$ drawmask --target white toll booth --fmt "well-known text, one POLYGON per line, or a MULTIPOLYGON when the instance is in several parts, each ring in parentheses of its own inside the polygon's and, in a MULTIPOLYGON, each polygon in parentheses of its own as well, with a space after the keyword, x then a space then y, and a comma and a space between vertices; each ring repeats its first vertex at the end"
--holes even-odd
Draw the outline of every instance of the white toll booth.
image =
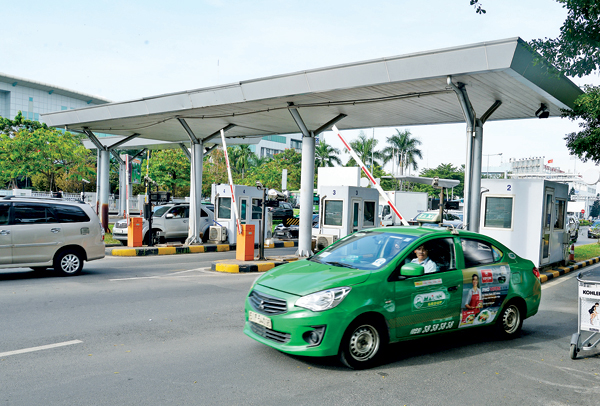
POLYGON ((569 242, 567 217, 568 185, 541 179, 481 179, 482 193, 480 220, 480 233, 496 239, 522 257, 531 260, 537 268, 565 261, 569 242))
MULTIPOLYGON (((234 196, 241 224, 250 224, 255 226, 255 243, 258 244, 260 235, 259 233, 262 214, 262 208, 263 190, 255 186, 235 185, 233 187, 234 196)), ((232 203, 231 189, 229 184, 212 184, 211 201, 214 204, 215 210, 214 216, 217 223, 214 227, 223 227, 226 231, 226 238, 219 238, 223 242, 227 241, 231 244, 236 244, 237 240, 237 229, 232 203)), ((265 239, 271 238, 271 223, 269 213, 267 213, 267 218, 265 232, 265 239)), ((220 235, 224 235, 221 231, 220 235)))
POLYGON ((317 240, 317 251, 339 239, 362 229, 377 227, 379 218, 378 214, 379 192, 375 189, 352 186, 321 186, 320 191, 321 204, 319 208, 319 229, 313 229, 313 234, 317 240))

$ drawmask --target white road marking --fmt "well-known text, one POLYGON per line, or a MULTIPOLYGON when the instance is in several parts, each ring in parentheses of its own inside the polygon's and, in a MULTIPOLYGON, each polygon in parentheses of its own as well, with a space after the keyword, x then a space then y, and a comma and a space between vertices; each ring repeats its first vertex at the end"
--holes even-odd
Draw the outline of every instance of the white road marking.
POLYGON ((74 340, 58 343, 35 347, 28 348, 12 351, 4 352, 0 353, 0 358, 7 356, 15 355, 20 354, 38 351, 55 348, 82 343, 84 342, 80 340, 74 340))
POLYGON ((113 279, 109 279, 109 281, 123 281, 132 280, 153 279, 158 279, 171 277, 175 276, 180 277, 184 276, 188 277, 185 275, 179 275, 181 274, 198 271, 202 272, 204 270, 208 268, 198 268, 196 269, 187 270, 176 272, 175 272, 163 275, 152 276, 142 277, 120 278, 113 279))

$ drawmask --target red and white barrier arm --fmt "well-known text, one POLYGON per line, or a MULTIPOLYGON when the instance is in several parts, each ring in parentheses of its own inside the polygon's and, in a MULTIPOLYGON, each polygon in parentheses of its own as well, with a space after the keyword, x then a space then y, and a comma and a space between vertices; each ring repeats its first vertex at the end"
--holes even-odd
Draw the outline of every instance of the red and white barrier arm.
POLYGON ((232 178, 230 166, 230 162, 228 156, 225 138, 224 132, 221 128, 221 136, 224 153, 225 156, 228 175, 229 182, 231 191, 231 195, 233 208, 238 234, 242 236, 242 229, 237 209, 237 206, 234 195, 233 183, 232 178))
POLYGON ((351 147, 345 140, 342 136, 337 127, 333 124, 332 129, 338 136, 346 148, 365 174, 375 187, 383 198, 385 199, 393 211, 399 218, 404 226, 409 226, 408 222, 405 219, 399 212, 389 198, 389 197, 375 180, 362 161, 351 147))

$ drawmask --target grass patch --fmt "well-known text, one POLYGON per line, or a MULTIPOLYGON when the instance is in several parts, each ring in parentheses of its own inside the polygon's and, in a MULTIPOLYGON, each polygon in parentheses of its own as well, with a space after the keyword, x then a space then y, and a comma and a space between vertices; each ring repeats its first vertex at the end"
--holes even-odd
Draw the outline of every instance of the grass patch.
POLYGON ((600 256, 600 243, 594 243, 590 244, 583 245, 575 246, 574 250, 575 262, 579 262, 583 261, 600 256))
POLYGON ((110 232, 109 233, 105 233, 104 240, 105 244, 120 244, 120 241, 117 240, 113 238, 112 233, 113 225, 111 224, 109 224, 109 228, 110 232))

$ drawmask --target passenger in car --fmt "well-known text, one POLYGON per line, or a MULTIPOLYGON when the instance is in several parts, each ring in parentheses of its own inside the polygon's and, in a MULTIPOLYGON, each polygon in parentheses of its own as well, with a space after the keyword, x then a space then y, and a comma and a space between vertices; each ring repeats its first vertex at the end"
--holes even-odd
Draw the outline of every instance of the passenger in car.
POLYGON ((417 257, 410 262, 415 263, 423 266, 425 274, 438 272, 439 268, 437 264, 429 258, 429 248, 424 244, 416 248, 414 252, 417 257))

